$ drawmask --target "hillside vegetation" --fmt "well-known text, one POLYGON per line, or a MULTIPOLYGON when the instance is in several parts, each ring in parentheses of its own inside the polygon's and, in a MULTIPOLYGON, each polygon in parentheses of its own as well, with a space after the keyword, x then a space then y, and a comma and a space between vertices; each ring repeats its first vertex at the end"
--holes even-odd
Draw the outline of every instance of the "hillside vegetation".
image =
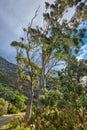
POLYGON ((16 65, 13 64, 9 62, 0 56, 0 82, 8 84, 8 85, 13 87, 14 88, 18 87, 16 85, 17 76, 16 69, 16 65))

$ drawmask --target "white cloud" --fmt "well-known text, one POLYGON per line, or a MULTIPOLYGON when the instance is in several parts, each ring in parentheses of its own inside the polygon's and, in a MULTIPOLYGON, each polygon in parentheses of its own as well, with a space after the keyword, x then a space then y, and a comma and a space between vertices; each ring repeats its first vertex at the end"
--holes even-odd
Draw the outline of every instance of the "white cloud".
MULTIPOLYGON (((27 25, 28 25, 29 21, 31 20, 35 13, 35 11, 38 7, 40 4, 40 10, 39 8, 38 16, 37 16, 34 24, 36 24, 41 25, 42 23, 42 13, 44 10, 44 4, 45 0, 42 1, 40 0, 35 1, 37 0, 9 0, 5 1, 1 0, 2 1, 0 5, 0 16, 8 27, 12 30, 15 34, 20 35, 22 31, 22 28, 27 25)), ((47 0, 50 1, 52 0, 47 0)))
MULTIPOLYGON (((29 22, 29 20, 30 22, 33 16, 34 16, 35 12, 39 5, 40 5, 40 9, 39 10, 38 15, 35 20, 33 25, 35 26, 36 25, 41 25, 42 23, 42 13, 44 10, 44 4, 45 0, 0 0, 0 55, 6 58, 7 58, 12 61, 13 57, 15 57, 15 55, 16 55, 14 50, 11 46, 10 48, 10 43, 15 40, 15 41, 19 39, 22 34, 23 33, 22 28, 27 26, 29 22)), ((52 2, 54 0, 48 0, 48 2, 52 2)))
POLYGON ((61 23, 64 19, 65 20, 71 21, 70 20, 73 16, 76 10, 76 7, 74 6, 72 7, 67 7, 67 8, 64 13, 63 18, 62 16, 61 23))
POLYGON ((87 59, 87 44, 83 46, 82 46, 80 51, 77 57, 79 59, 87 59))

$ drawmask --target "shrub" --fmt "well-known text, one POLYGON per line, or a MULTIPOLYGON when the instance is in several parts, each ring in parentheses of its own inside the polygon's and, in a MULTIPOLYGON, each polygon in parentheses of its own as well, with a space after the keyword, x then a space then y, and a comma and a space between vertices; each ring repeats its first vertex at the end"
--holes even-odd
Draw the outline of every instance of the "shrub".
POLYGON ((8 114, 14 114, 19 112, 19 109, 13 105, 14 104, 9 103, 8 108, 8 114))
MULTIPOLYGON (((21 116, 20 117, 16 117, 10 121, 10 123, 7 125, 7 127, 6 127, 8 130, 31 130, 29 127, 26 126, 23 122, 24 122, 23 117, 21 116)), ((32 130, 33 130, 33 129, 32 130)))
MULTIPOLYGON (((14 110, 13 109, 16 109, 22 112, 25 111, 26 105, 27 97, 22 94, 18 91, 12 88, 5 84, 0 83, 0 97, 5 99, 6 100, 11 104, 12 104, 12 108, 10 105, 11 109, 12 113, 11 111, 12 114, 14 110), (14 107, 15 105, 15 108, 14 107)), ((9 113, 10 115, 10 110, 9 113)))
POLYGON ((12 130, 30 130, 30 128, 20 127, 19 126, 15 129, 12 130))
POLYGON ((8 107, 8 102, 6 101, 2 98, 0 98, 0 116, 2 116, 2 115, 7 113, 8 107))
POLYGON ((44 93, 46 93, 40 97, 42 103, 46 106, 58 106, 62 100, 63 98, 63 94, 58 90, 50 90, 44 89, 44 93))
MULTIPOLYGON (((33 114, 30 120, 29 121, 29 125, 28 123, 29 127, 32 123, 35 127, 35 130, 75 130, 76 128, 79 124, 78 116, 77 115, 75 111, 71 108, 63 108, 51 107, 49 106, 42 109, 39 109, 39 108, 35 110, 35 114, 34 112, 33 114)), ((79 130, 78 128, 77 130, 79 130)))

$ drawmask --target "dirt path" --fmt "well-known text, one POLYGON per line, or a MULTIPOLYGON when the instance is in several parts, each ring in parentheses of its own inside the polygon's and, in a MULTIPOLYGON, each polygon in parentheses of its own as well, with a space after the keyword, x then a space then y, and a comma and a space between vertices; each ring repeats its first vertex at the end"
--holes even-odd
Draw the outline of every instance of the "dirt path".
POLYGON ((12 119, 16 117, 19 117, 20 115, 24 115, 24 113, 20 114, 12 115, 9 115, 5 117, 1 117, 0 120, 0 130, 2 130, 2 127, 10 122, 11 120, 12 119))
POLYGON ((11 119, 15 117, 12 115, 11 116, 1 117, 0 120, 0 128, 4 125, 8 124, 11 120, 11 119))

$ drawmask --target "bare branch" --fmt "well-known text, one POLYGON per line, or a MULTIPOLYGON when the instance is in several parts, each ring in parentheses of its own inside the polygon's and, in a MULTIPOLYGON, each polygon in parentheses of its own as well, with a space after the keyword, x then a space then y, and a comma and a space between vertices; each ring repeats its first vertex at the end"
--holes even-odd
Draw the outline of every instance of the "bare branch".
MULTIPOLYGON (((35 12, 35 14, 31 20, 31 22, 29 24, 28 29, 29 30, 30 27, 31 29, 34 19, 36 18, 38 11, 40 7, 40 5, 35 12)), ((28 31, 27 32, 27 39, 29 43, 29 47, 30 45, 31 42, 30 39, 29 31, 28 31)))
POLYGON ((35 12, 35 14, 31 20, 29 27, 31 27, 35 18, 36 18, 38 11, 40 7, 40 4, 39 6, 35 12))
POLYGON ((54 61, 56 62, 52 61, 55 62, 50 65, 49 66, 47 72, 46 73, 47 77, 50 71, 51 69, 52 71, 52 68, 60 65, 64 65, 66 63, 59 63, 58 61, 54 61))

